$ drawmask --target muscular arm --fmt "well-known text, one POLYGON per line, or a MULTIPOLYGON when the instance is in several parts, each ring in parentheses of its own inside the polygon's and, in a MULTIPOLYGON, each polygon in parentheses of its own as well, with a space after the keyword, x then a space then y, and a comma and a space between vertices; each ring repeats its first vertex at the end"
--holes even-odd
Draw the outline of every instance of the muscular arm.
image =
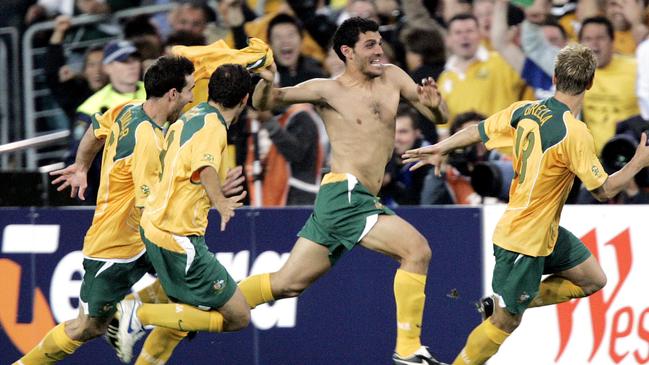
POLYGON ((275 106, 302 103, 322 104, 324 100, 322 93, 330 82, 336 82, 331 80, 321 79, 315 79, 309 80, 292 87, 278 88, 274 88, 269 80, 261 79, 255 88, 253 95, 253 108, 260 110, 272 110, 275 106))
POLYGON ((226 198, 223 193, 221 188, 219 179, 218 174, 213 167, 209 166, 202 168, 199 174, 201 182, 211 203, 212 207, 217 207, 224 202, 226 198))
POLYGON ((418 85, 413 82, 409 75, 400 68, 393 65, 386 65, 386 71, 388 74, 400 88, 401 97, 407 101, 416 109, 429 120, 437 124, 444 124, 447 120, 448 114, 446 105, 437 91, 436 86, 434 91, 439 98, 436 104, 428 105, 423 103, 418 90, 418 85))
POLYGON ((103 147, 105 140, 96 138, 94 134, 92 126, 90 126, 82 138, 79 145, 75 159, 75 164, 84 171, 87 171, 92 163, 92 162, 99 151, 103 147))
POLYGON ((590 192, 599 202, 604 202, 618 195, 643 167, 636 161, 633 160, 628 163, 620 170, 612 175, 609 176, 602 186, 590 192))

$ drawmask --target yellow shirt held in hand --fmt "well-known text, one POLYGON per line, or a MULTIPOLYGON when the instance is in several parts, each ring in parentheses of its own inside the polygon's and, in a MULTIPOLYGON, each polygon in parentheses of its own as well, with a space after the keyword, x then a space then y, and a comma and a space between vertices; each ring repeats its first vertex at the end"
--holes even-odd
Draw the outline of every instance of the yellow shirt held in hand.
POLYGON ((561 212, 573 184, 574 176, 578 176, 588 190, 593 190, 601 186, 607 179, 607 175, 596 155, 592 137, 584 123, 574 118, 567 106, 554 98, 550 98, 536 102, 518 102, 486 119, 480 123, 478 128, 482 139, 488 149, 512 147, 514 152, 513 166, 515 174, 510 187, 508 207, 498 223, 493 236, 493 243, 508 250, 530 256, 547 256, 552 252, 556 243, 561 212))
POLYGON ((193 75, 196 83, 193 102, 185 106, 184 111, 188 111, 198 104, 207 101, 209 78, 216 68, 224 64, 238 64, 243 66, 252 71, 266 67, 274 62, 272 51, 266 43, 256 38, 250 38, 248 47, 239 50, 230 48, 225 41, 221 40, 206 46, 174 46, 171 51, 176 55, 183 56, 189 59, 194 65, 195 71, 193 75))
MULTIPOLYGON (((164 148, 160 160, 162 164, 159 183, 148 199, 142 220, 142 226, 148 234, 155 231, 147 228, 151 225, 157 229, 177 236, 204 235, 208 223, 207 219, 211 204, 203 186, 200 181, 200 169, 207 167, 214 167, 222 181, 226 175, 226 168, 223 161, 227 156, 227 130, 225 121, 217 109, 206 103, 201 103, 186 113, 175 123, 171 125, 165 137, 164 148)), ((165 249, 182 252, 178 244, 167 240, 157 240, 151 237, 152 241, 158 244, 170 246, 165 249)))
POLYGON ((98 197, 92 224, 84 238, 83 255, 89 258, 127 261, 139 257, 145 249, 139 234, 140 211, 157 181, 160 167, 159 156, 163 138, 162 129, 143 112, 143 101, 130 101, 110 109, 103 114, 93 116, 92 127, 96 137, 105 140, 98 197))

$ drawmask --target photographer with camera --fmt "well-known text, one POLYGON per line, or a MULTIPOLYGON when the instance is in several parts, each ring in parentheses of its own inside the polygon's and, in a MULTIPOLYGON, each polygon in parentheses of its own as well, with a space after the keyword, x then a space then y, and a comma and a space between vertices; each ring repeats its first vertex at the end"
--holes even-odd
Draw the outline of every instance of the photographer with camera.
MULTIPOLYGON (((623 168, 633 157, 641 138, 641 134, 645 131, 649 130, 649 122, 641 117, 641 114, 617 123, 616 135, 607 142, 602 149, 601 159, 603 167, 608 174, 612 174, 623 168)), ((578 204, 649 204, 649 171, 645 168, 638 173, 634 178, 630 180, 619 194, 612 198, 604 202, 597 202, 586 189, 581 189, 577 201, 578 204)))

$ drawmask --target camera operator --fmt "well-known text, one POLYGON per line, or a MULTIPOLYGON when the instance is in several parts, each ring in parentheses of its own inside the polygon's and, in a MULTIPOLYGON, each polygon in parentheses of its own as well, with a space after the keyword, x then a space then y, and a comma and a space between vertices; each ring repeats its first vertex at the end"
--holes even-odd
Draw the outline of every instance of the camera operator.
MULTIPOLYGON (((636 115, 617 124, 616 131, 616 135, 607 142, 602 149, 601 159, 604 167, 607 173, 611 174, 619 170, 630 161, 640 140, 641 133, 645 131, 649 130, 649 121, 643 119, 640 115, 636 115)), ((625 187, 618 195, 603 204, 644 204, 649 204, 649 171, 643 168, 625 187)), ((596 201, 588 191, 581 189, 577 201, 578 204, 602 204, 602 203, 596 201)))

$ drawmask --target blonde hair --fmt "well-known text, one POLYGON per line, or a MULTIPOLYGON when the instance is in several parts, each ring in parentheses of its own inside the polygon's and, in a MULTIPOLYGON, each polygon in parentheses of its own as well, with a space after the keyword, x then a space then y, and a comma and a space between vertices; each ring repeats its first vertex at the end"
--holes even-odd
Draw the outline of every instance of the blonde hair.
POLYGON ((556 79, 556 90, 571 95, 577 95, 585 91, 588 86, 592 82, 597 65, 597 61, 595 55, 588 47, 578 44, 572 44, 561 49, 556 59, 554 72, 556 79))

